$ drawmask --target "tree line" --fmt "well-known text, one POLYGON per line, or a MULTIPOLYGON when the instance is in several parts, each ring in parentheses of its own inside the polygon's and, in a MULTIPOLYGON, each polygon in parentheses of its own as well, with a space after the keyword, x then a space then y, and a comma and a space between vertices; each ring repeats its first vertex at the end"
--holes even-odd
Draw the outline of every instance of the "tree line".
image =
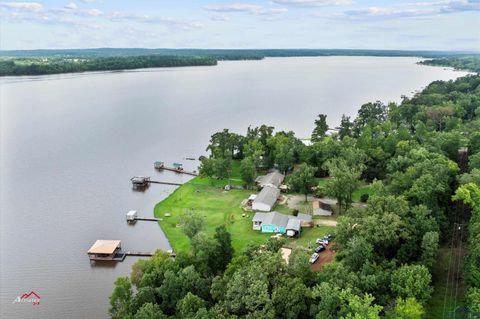
POLYGON ((211 57, 179 56, 149 55, 141 56, 119 56, 76 58, 12 58, 0 60, 0 76, 39 75, 93 71, 106 71, 125 70, 145 68, 166 67, 199 66, 217 65, 217 60, 211 57))

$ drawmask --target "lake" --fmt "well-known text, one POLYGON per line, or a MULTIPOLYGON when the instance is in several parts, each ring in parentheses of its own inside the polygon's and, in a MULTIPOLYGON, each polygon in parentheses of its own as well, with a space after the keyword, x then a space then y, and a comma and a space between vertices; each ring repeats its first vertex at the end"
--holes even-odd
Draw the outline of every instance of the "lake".
POLYGON ((132 226, 125 222, 126 211, 133 209, 139 211, 139 216, 152 216, 155 203, 162 200, 174 190, 174 186, 151 185, 145 192, 133 191, 129 179, 135 175, 147 175, 159 181, 184 182, 189 178, 170 172, 155 172, 153 161, 183 162, 186 169, 194 170, 199 162, 184 159, 203 155, 211 133, 226 128, 243 133, 249 125, 270 124, 281 130, 294 130, 300 138, 309 138, 316 114, 327 113, 329 125, 338 125, 342 113, 354 117, 361 104, 371 101, 401 101, 401 95, 411 95, 432 81, 453 79, 466 74, 449 69, 417 65, 417 58, 354 57, 315 57, 311 58, 272 58, 261 61, 238 61, 220 62, 218 66, 143 70, 120 72, 69 74, 33 77, 8 77, 0 80, 1 157, 0 162, 0 318, 107 318, 109 296, 116 276, 127 276, 137 257, 127 257, 123 263, 91 265, 86 252, 96 239, 120 239, 125 250, 151 251, 171 248, 156 222, 141 221, 132 226), (17 296, 34 290, 41 298, 40 305, 12 303, 17 296))

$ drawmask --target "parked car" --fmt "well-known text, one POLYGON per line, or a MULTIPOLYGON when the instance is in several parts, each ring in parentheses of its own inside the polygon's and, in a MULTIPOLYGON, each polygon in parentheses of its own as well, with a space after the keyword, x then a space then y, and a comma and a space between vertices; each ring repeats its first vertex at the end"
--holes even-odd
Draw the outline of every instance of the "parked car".
POLYGON ((311 264, 315 263, 318 259, 319 258, 319 254, 317 253, 313 253, 310 258, 310 262, 311 264))
POLYGON ((323 238, 318 238, 316 241, 317 244, 328 245, 329 241, 327 239, 323 238))
POLYGON ((320 245, 315 249, 315 253, 319 253, 326 249, 324 245, 320 245))
POLYGON ((334 238, 336 237, 332 234, 328 234, 325 236, 323 237, 328 240, 329 241, 330 241, 334 238))

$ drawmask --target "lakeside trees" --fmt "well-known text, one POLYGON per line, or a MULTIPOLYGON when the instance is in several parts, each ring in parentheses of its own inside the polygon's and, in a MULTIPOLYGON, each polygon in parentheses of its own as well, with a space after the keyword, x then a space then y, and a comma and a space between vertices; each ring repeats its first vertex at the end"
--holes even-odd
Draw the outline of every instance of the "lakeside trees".
POLYGON ((121 56, 99 57, 77 58, 28 58, 0 60, 0 76, 37 75, 84 72, 91 71, 108 71, 125 70, 145 68, 166 67, 197 66, 217 65, 217 60, 211 57, 185 56, 145 55, 142 56, 121 56))

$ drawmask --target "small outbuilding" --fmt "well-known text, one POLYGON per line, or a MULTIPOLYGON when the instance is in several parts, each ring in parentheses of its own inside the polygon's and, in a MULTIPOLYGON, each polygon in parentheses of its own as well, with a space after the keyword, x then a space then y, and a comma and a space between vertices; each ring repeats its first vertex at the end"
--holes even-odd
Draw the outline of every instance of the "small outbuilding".
POLYGON ((262 187, 262 188, 267 186, 270 187, 279 188, 282 184, 284 180, 285 176, 277 171, 275 171, 266 175, 260 176, 257 177, 255 181, 258 186, 262 187))
POLYGON ((280 191, 278 188, 266 186, 260 192, 253 201, 252 204, 252 208, 253 210, 264 211, 271 211, 277 200, 280 195, 280 191))
POLYGON ((313 215, 318 216, 331 216, 332 214, 332 210, 330 205, 319 200, 314 200, 312 204, 313 208, 313 215))
POLYGON ((301 223, 299 219, 294 217, 290 218, 289 219, 286 228, 286 235, 290 237, 294 237, 298 235, 300 232, 301 227, 301 223))

